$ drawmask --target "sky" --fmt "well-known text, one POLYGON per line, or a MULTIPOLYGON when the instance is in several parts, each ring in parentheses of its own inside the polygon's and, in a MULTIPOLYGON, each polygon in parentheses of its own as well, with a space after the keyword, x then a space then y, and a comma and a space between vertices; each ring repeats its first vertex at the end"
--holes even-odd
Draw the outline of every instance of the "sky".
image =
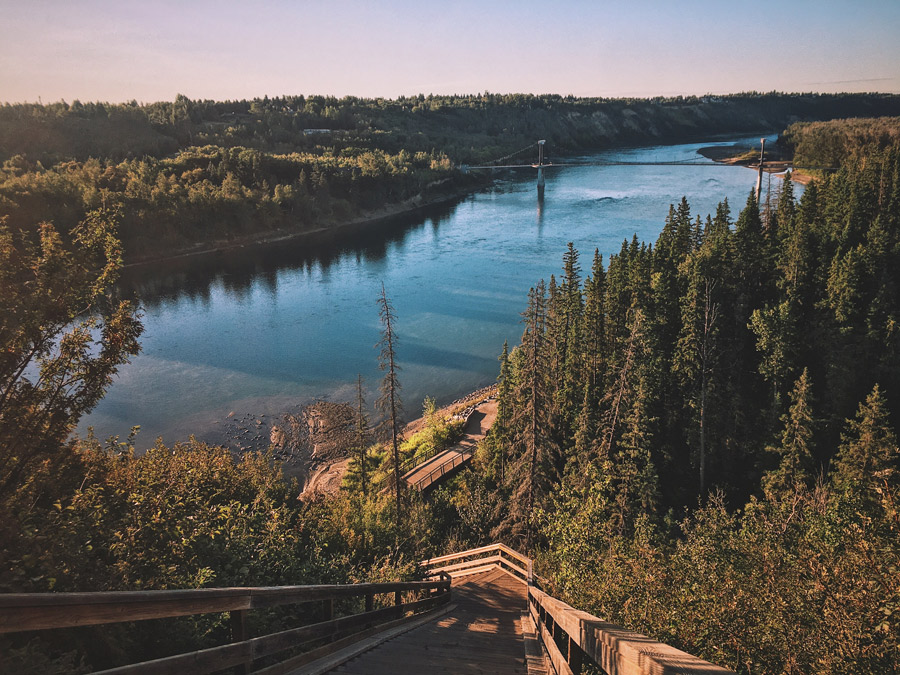
POLYGON ((302 94, 396 98, 402 95, 494 92, 549 93, 580 96, 629 97, 718 94, 746 91, 820 92, 869 91, 900 93, 900 0, 668 0, 421 1, 393 0, 216 0, 0 0, 0 102, 173 100, 179 92, 192 99, 233 99, 302 94))

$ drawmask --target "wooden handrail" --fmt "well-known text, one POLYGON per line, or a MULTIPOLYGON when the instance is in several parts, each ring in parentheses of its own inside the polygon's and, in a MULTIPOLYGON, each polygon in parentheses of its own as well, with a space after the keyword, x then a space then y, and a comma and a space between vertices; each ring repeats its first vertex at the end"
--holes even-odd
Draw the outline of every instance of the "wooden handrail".
POLYGON ((426 581, 270 587, 239 587, 235 588, 112 592, 0 594, 0 633, 95 625, 149 619, 166 618, 206 613, 218 613, 256 609, 308 602, 401 591, 424 590, 449 590, 449 580, 426 581))
POLYGON ((392 620, 402 619, 407 612, 421 612, 449 602, 451 579, 442 573, 439 580, 335 585, 298 586, 113 592, 0 594, 0 633, 65 628, 213 613, 230 613, 233 626, 243 627, 247 610, 318 601, 325 603, 325 621, 249 639, 242 629, 234 630, 233 643, 105 671, 106 674, 150 675, 179 672, 210 673, 238 665, 248 667, 254 659, 272 655, 317 639, 332 638, 392 620), (332 617, 335 599, 365 596, 365 611, 340 618, 332 617), (374 595, 393 594, 393 606, 374 609, 374 595), (411 591, 428 597, 403 603, 403 591, 411 591))
POLYGON ((521 554, 502 543, 498 542, 482 547, 440 556, 426 560, 421 563, 423 566, 430 567, 438 563, 444 562, 463 557, 469 557, 498 550, 518 560, 523 564, 527 566, 532 562, 531 559, 521 554))
POLYGON ((609 673, 620 675, 726 675, 733 672, 638 633, 604 621, 586 612, 580 611, 530 585, 529 590, 529 605, 532 618, 539 630, 543 643, 558 674, 570 673, 579 675, 585 657, 609 673), (559 642, 567 646, 565 655, 558 647, 559 642))
POLYGON ((463 453, 457 453, 448 462, 444 462, 432 470, 427 474, 415 482, 412 486, 420 491, 434 483, 433 477, 438 473, 438 478, 442 477, 447 473, 460 466, 466 461, 471 458, 471 454, 467 455, 463 453))

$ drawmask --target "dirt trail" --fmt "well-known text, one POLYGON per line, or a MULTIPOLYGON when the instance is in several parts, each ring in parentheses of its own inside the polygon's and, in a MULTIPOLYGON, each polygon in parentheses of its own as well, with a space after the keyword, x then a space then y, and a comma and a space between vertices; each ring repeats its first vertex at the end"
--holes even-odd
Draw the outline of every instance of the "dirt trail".
MULTIPOLYGON (((314 469, 306 482, 300 498, 304 500, 310 500, 322 495, 334 494, 340 489, 341 483, 349 465, 350 458, 341 458, 321 465, 314 469)), ((438 415, 443 418, 450 418, 471 407, 479 407, 496 394, 496 386, 491 386, 476 391, 438 410, 438 415)), ((496 416, 496 401, 492 401, 494 405, 494 412, 489 419, 485 416, 480 417, 479 429, 472 428, 474 415, 470 418, 465 431, 467 438, 472 437, 476 443, 483 438, 496 416)), ((426 422, 423 417, 411 422, 404 427, 403 436, 407 438, 423 429, 426 422)))
POLYGON ((470 459, 474 453, 478 443, 483 439, 494 422, 497 415, 497 402, 494 398, 478 405, 468 419, 463 439, 456 445, 444 451, 405 474, 403 478, 411 486, 425 489, 445 475, 470 459))

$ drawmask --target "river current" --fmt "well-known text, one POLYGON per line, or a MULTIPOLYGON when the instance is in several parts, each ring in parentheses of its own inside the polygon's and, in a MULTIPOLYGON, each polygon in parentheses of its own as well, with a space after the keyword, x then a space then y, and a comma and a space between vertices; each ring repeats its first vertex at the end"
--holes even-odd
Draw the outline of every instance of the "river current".
POLYGON ((141 425, 137 447, 149 447, 159 435, 169 444, 193 434, 220 443, 229 419, 272 419, 316 399, 354 400, 357 373, 362 375, 372 404, 382 375, 377 364, 380 325, 376 299, 383 283, 396 311, 400 376, 407 420, 419 416, 425 395, 443 404, 496 380, 503 340, 516 345, 522 333, 521 316, 530 286, 559 272, 568 241, 580 251, 583 274, 589 271, 595 247, 607 258, 636 233, 640 240, 655 242, 670 206, 686 195, 694 216, 714 212, 717 203, 727 197, 735 219, 756 181, 755 171, 703 161, 697 149, 745 139, 618 150, 566 160, 584 165, 548 169, 544 202, 538 202, 533 171, 498 174, 494 187, 423 215, 399 219, 346 243, 292 242, 131 268, 121 280, 126 292, 136 295, 143 313, 142 353, 124 366, 98 407, 81 421, 79 432, 92 425, 97 436, 126 435, 133 425, 141 425), (596 161, 667 162, 697 159, 705 166, 596 166, 596 161))

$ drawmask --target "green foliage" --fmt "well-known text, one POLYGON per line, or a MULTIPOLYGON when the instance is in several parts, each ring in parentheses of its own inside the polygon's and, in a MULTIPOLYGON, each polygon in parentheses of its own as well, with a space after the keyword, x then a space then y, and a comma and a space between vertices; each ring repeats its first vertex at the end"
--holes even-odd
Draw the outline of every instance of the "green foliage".
POLYGON ((858 118, 813 122, 797 122, 788 127, 782 135, 782 140, 794 150, 794 164, 801 167, 808 173, 814 173, 818 167, 839 167, 885 149, 900 141, 900 117, 858 117, 858 118))
POLYGON ((41 223, 33 238, 11 230, 0 220, 0 467, 0 510, 4 512, 3 525, 15 529, 18 508, 41 498, 46 482, 56 474, 64 477, 66 465, 79 460, 72 456, 69 436, 80 418, 97 404, 118 368, 140 349, 137 342, 142 327, 133 307, 128 302, 117 302, 107 294, 121 263, 121 250, 115 237, 116 213, 106 210, 93 211, 68 234, 62 234, 49 223, 41 223))
POLYGON ((242 147, 186 146, 172 157, 131 159, 121 161, 92 159, 59 163, 48 168, 19 159, 8 160, 0 172, 0 212, 8 215, 10 228, 28 231, 32 222, 51 220, 61 227, 70 228, 85 212, 103 205, 116 205, 122 213, 121 238, 129 258, 157 256, 188 245, 281 230, 292 233, 339 224, 369 212, 419 196, 438 195, 471 183, 471 178, 456 174, 442 156, 427 152, 389 154, 382 150, 351 149, 338 153, 291 152, 279 154, 242 147))

